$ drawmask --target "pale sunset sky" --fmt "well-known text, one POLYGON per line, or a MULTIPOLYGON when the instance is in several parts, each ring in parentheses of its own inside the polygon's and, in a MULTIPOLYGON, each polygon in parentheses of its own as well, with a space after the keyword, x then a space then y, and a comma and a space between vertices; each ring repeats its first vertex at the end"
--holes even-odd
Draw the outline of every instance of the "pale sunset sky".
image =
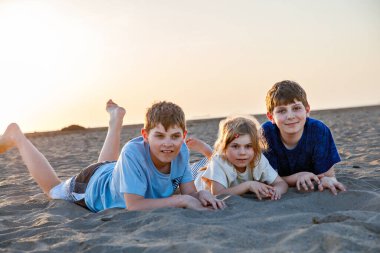
POLYGON ((380 104, 380 1, 376 0, 228 0, 170 0, 124 1, 24 0, 0 0, 0 129, 2 133, 10 122, 17 122, 25 132, 56 130, 74 124, 90 127, 108 126, 108 117, 104 106, 109 97, 127 109, 125 124, 142 123, 145 111, 154 101, 166 100, 180 104, 189 119, 225 116, 236 113, 251 114, 265 113, 265 96, 267 91, 275 82, 287 79, 298 81, 305 89, 312 109, 323 109, 380 104))

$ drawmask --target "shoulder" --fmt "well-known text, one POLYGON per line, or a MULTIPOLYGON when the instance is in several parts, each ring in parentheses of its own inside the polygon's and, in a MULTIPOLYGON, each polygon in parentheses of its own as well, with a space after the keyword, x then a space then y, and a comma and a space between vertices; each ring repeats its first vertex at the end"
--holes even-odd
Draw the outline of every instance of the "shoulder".
POLYGON ((325 123, 324 123, 320 120, 308 117, 306 120, 306 121, 305 125, 309 126, 315 129, 324 129, 328 128, 325 123))
POLYGON ((143 137, 141 136, 133 139, 126 143, 122 149, 121 153, 125 156, 131 156, 135 157, 146 156, 145 147, 146 149, 145 145, 149 145, 145 143, 143 137))
POLYGON ((277 132, 277 126, 270 121, 267 121, 261 125, 261 129, 260 129, 262 137, 263 138, 269 143, 273 141, 271 140, 274 138, 276 138, 277 132))
POLYGON ((274 182, 274 181, 278 175, 278 174, 270 164, 267 158, 262 154, 260 160, 258 164, 254 169, 253 172, 255 180, 267 182, 270 184, 274 182))
POLYGON ((305 129, 306 127, 308 131, 314 134, 319 134, 317 133, 324 134, 327 132, 330 132, 330 130, 327 125, 325 125, 322 121, 312 118, 308 117, 305 124, 305 129))
POLYGON ((262 130, 265 132, 267 132, 275 130, 275 126, 271 121, 268 121, 264 122, 261 126, 262 130))
POLYGON ((233 181, 236 177, 236 173, 235 173, 232 165, 222 157, 218 154, 214 154, 212 157, 210 162, 203 176, 203 177, 216 181, 220 183, 226 187, 228 187, 228 185, 227 181, 233 181))
POLYGON ((222 166, 224 165, 228 165, 228 163, 222 156, 218 154, 214 154, 211 158, 211 159, 210 163, 214 165, 218 165, 222 166))
POLYGON ((209 169, 215 173, 218 172, 218 173, 225 172, 223 173, 233 171, 233 166, 220 155, 218 154, 214 154, 211 159, 209 164, 208 169, 209 169))
POLYGON ((271 169, 271 166, 268 160, 263 153, 262 155, 261 153, 260 158, 260 159, 258 163, 254 169, 254 170, 263 171, 267 170, 269 166, 271 169))
POLYGON ((308 117, 306 121, 306 125, 307 124, 311 126, 325 128, 323 127, 327 127, 322 121, 314 118, 308 117))
POLYGON ((263 124, 262 124, 260 132, 262 140, 266 143, 266 149, 263 150, 263 153, 267 154, 268 153, 281 148, 281 140, 279 131, 276 125, 271 122, 272 121, 268 121, 263 124))
POLYGON ((133 148, 137 147, 144 146, 144 140, 142 136, 141 136, 134 138, 127 142, 124 146, 124 148, 133 148))

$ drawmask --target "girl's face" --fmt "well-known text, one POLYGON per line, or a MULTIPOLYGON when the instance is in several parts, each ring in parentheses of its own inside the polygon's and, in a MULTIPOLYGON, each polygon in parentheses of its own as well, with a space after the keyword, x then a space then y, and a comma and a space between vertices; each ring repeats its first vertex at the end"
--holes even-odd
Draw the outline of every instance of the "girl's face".
POLYGON ((246 168, 252 160, 254 156, 253 146, 252 141, 249 135, 247 134, 243 134, 245 135, 241 135, 233 140, 232 142, 228 144, 225 153, 225 155, 228 161, 233 164, 238 171, 242 173, 246 170, 246 168))

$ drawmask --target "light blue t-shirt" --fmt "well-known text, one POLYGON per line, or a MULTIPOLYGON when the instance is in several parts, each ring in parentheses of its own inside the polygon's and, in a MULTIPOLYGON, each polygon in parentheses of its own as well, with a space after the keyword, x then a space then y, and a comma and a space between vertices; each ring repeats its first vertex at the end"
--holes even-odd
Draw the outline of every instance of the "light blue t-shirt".
POLYGON ((171 163, 171 167, 170 174, 164 174, 158 171, 152 161, 150 154, 150 145, 144 141, 143 137, 138 137, 128 142, 123 148, 117 162, 103 165, 97 170, 91 178, 86 189, 85 196, 85 201, 87 206, 91 211, 96 212, 109 208, 126 208, 124 197, 124 193, 134 194, 142 196, 145 198, 164 198, 172 196, 179 185, 183 183, 187 183, 192 181, 192 175, 189 166, 189 152, 185 144, 182 145, 180 152, 177 156, 171 163))

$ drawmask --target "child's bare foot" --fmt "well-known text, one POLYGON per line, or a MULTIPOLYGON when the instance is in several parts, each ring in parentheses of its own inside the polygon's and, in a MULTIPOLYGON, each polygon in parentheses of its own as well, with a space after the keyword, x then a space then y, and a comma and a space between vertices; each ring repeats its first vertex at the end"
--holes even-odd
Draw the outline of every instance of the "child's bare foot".
POLYGON ((14 123, 11 123, 7 128, 2 136, 0 136, 0 153, 3 153, 12 148, 16 146, 15 141, 15 139, 18 134, 22 134, 22 133, 18 125, 14 123))
POLYGON ((206 143, 199 139, 195 138, 191 137, 193 138, 188 138, 186 139, 186 143, 188 147, 191 151, 195 151, 200 153, 204 155, 205 157, 210 158, 212 155, 213 151, 211 147, 206 143))
POLYGON ((126 110, 122 107, 119 106, 110 99, 107 103, 106 106, 106 110, 110 115, 110 122, 109 120, 110 127, 121 127, 122 125, 123 119, 126 112, 126 110))

